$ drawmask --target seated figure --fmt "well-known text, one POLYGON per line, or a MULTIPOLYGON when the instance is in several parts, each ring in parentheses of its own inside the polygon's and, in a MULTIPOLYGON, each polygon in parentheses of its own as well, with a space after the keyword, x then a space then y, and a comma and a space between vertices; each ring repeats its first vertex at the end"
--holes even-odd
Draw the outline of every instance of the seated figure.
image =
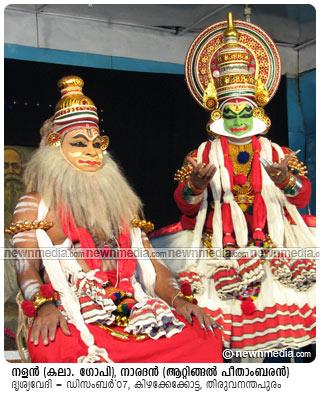
POLYGON ((96 108, 92 100, 82 93, 83 80, 76 76, 67 76, 57 82, 62 95, 53 117, 44 124, 40 146, 27 165, 25 173, 26 194, 21 197, 15 209, 12 222, 5 232, 11 234, 13 244, 19 252, 16 261, 16 268, 19 286, 24 297, 21 307, 25 315, 33 319, 28 338, 28 350, 32 362, 221 362, 222 340, 214 320, 189 297, 183 295, 169 270, 159 259, 152 257, 152 248, 145 233, 139 228, 148 230, 152 224, 142 219, 141 203, 107 150, 109 137, 100 135, 96 108))
POLYGON ((180 222, 152 233, 150 237, 155 247, 205 249, 200 256, 187 259, 177 259, 167 264, 182 285, 189 281, 200 306, 209 308, 212 315, 223 328, 223 346, 238 350, 262 350, 292 348, 297 349, 315 343, 315 287, 316 269, 312 251, 310 256, 298 255, 297 251, 314 249, 315 243, 313 232, 315 221, 313 216, 301 216, 297 209, 307 206, 312 191, 305 166, 298 160, 296 153, 265 138, 271 123, 263 108, 273 96, 278 86, 281 73, 279 56, 274 44, 268 35, 255 25, 242 21, 234 21, 230 12, 227 23, 220 22, 209 27, 198 35, 191 46, 186 59, 186 79, 191 93, 198 103, 211 112, 207 130, 210 138, 188 154, 181 169, 177 171, 176 178, 178 184, 174 194, 175 201, 182 215, 180 222))

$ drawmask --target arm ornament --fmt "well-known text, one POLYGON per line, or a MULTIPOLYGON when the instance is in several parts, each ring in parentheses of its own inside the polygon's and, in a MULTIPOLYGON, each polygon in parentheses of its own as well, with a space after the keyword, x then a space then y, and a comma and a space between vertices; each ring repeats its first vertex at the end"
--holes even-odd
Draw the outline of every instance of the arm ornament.
POLYGON ((293 174, 296 175, 303 176, 307 175, 308 171, 306 166, 302 163, 304 162, 299 161, 298 157, 296 155, 292 155, 288 163, 288 167, 293 174))
POLYGON ((39 221, 37 220, 33 220, 35 221, 28 221, 13 223, 11 223, 9 227, 5 229, 5 233, 9 234, 10 235, 14 235, 20 232, 22 232, 37 229, 42 229, 46 230, 50 229, 53 225, 54 223, 50 221, 43 220, 39 221))
POLYGON ((151 221, 147 221, 143 219, 142 220, 138 218, 135 218, 131 220, 131 225, 136 228, 140 228, 142 230, 146 233, 148 233, 154 230, 154 225, 151 221))
POLYGON ((189 177, 193 170, 192 164, 191 163, 187 161, 187 156, 192 157, 196 162, 197 158, 197 152, 198 151, 194 150, 190 152, 189 152, 185 158, 183 164, 181 168, 177 170, 174 176, 174 180, 180 182, 180 183, 183 182, 189 177))
POLYGON ((203 190, 197 188, 193 185, 189 179, 188 179, 182 192, 182 198, 189 204, 197 204, 201 201, 203 192, 203 190))
POLYGON ((55 293, 53 288, 51 284, 47 284, 42 284, 40 287, 40 291, 38 292, 33 296, 32 300, 24 300, 21 304, 22 309, 24 313, 27 317, 32 318, 36 316, 38 311, 43 305, 47 303, 51 303, 55 301, 55 293))
POLYGON ((193 168, 191 164, 189 163, 185 163, 181 168, 177 170, 174 176, 174 180, 176 181, 183 182, 189 177, 192 172, 193 168))
POLYGON ((174 295, 171 301, 171 306, 174 307, 174 303, 177 298, 182 298, 191 303, 196 304, 197 304, 197 300, 194 298, 190 283, 188 282, 182 282, 180 286, 180 290, 174 295))
POLYGON ((289 197, 293 197, 297 195, 301 190, 302 189, 302 185, 301 181, 298 176, 289 173, 289 177, 284 182, 277 186, 284 192, 285 195, 289 197))

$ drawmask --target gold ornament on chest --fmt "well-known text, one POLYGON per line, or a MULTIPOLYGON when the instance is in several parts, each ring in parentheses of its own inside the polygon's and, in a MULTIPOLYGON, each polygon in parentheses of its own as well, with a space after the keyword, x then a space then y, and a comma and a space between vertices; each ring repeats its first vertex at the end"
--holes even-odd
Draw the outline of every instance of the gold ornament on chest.
POLYGON ((254 196, 252 194, 252 186, 250 182, 249 176, 251 171, 253 154, 253 150, 251 142, 244 144, 234 144, 229 142, 229 155, 232 163, 234 182, 232 189, 234 196, 235 200, 239 205, 244 212, 247 210, 249 204, 253 203, 254 196))

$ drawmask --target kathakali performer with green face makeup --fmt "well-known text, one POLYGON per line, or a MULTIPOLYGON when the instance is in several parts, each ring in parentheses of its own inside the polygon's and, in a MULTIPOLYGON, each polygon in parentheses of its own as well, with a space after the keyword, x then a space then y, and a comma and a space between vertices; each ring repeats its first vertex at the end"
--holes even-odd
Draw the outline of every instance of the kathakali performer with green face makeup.
POLYGON ((253 109, 251 105, 245 102, 237 103, 233 103, 229 102, 225 107, 223 111, 224 128, 228 132, 237 136, 237 137, 241 137, 248 132, 252 131, 253 125, 253 109))
POLYGON ((270 253, 270 249, 314 247, 315 243, 311 230, 315 222, 311 216, 302 217, 297 209, 308 205, 311 189, 306 169, 291 149, 278 146, 265 137, 271 123, 263 108, 275 94, 281 75, 280 57, 273 41, 261 28, 245 21, 233 21, 231 12, 227 20, 210 26, 198 35, 190 47, 186 60, 186 80, 191 93, 198 103, 211 113, 207 128, 210 139, 188 154, 181 169, 176 172, 177 187, 174 196, 182 215, 180 222, 153 233, 153 244, 158 247, 179 247, 208 248, 211 256, 173 261, 169 266, 179 277, 182 287, 190 284, 200 305, 208 307, 223 329, 224 345, 233 349, 258 350, 277 348, 299 348, 315 342, 315 259, 297 259, 290 255, 284 256, 280 253, 270 253), (261 248, 265 249, 265 255, 261 258, 261 248))

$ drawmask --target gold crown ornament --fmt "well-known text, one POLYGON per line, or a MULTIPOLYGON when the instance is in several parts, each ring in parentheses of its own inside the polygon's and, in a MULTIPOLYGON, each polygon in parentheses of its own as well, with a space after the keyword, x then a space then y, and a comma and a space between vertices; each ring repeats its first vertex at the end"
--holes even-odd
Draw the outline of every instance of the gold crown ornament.
MULTIPOLYGON (((83 92, 84 81, 79 76, 73 75, 62 77, 58 82, 57 85, 61 93, 61 98, 57 103, 55 109, 55 113, 52 120, 53 126, 53 131, 47 136, 47 144, 53 146, 59 146, 63 135, 72 128, 78 125, 85 125, 89 127, 95 127, 99 129, 99 120, 96 107, 93 101, 87 96, 83 92)), ((102 149, 105 151, 109 144, 109 140, 108 136, 102 136, 102 149)))
MULTIPOLYGON (((226 103, 235 102, 249 102, 254 109, 264 107, 274 95, 278 87, 281 76, 281 67, 279 54, 273 41, 262 29, 253 24, 243 21, 233 20, 232 12, 228 12, 227 21, 223 21, 210 26, 203 31, 195 38, 188 51, 185 66, 185 75, 188 87, 192 95, 199 104, 211 112, 210 130, 214 135, 225 134, 222 121, 222 112, 226 103)), ((267 116, 260 112, 253 116, 254 124, 253 134, 261 134, 266 133, 271 123, 267 116)))

